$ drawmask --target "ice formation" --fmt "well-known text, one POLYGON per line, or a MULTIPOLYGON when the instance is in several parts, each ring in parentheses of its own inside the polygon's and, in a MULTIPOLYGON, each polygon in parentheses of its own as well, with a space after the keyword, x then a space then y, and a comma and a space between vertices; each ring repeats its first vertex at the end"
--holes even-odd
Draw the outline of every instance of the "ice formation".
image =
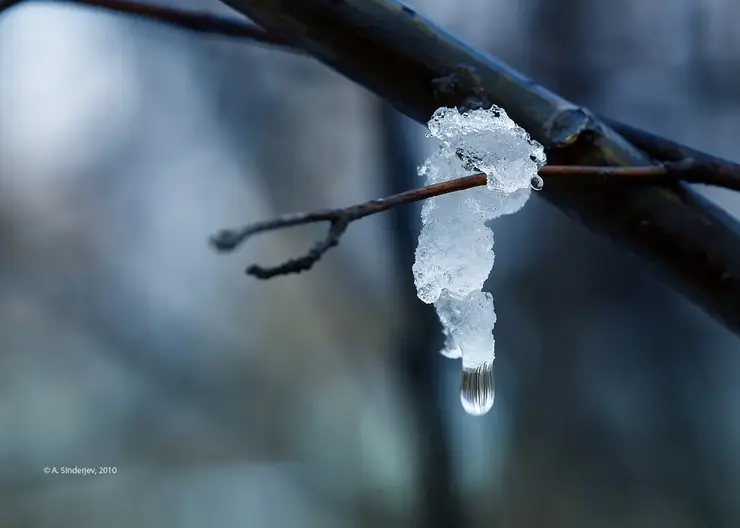
POLYGON ((493 406, 494 392, 492 368, 494 357, 493 327, 496 319, 491 294, 480 291, 494 264, 493 233, 484 223, 488 220, 520 210, 529 198, 532 188, 542 189, 542 181, 537 172, 546 162, 543 147, 510 119, 502 108, 495 107, 461 113, 455 108, 439 108, 429 122, 429 135, 439 140, 440 146, 419 169, 419 174, 426 178, 426 184, 433 184, 479 172, 487 174, 487 186, 431 198, 424 203, 422 210, 422 225, 413 271, 418 297, 426 303, 434 304, 447 340, 441 354, 451 358, 462 358, 463 376, 460 396, 464 409, 471 414, 485 414, 493 406))

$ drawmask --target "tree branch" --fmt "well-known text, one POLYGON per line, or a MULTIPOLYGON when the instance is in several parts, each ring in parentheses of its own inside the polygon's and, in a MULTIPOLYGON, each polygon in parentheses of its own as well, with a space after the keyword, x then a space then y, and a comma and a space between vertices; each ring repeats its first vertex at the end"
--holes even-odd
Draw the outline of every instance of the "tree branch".
MULTIPOLYGON (((269 33, 258 26, 234 17, 224 17, 204 12, 188 11, 150 3, 131 0, 65 0, 69 3, 131 15, 178 28, 200 33, 247 40, 252 42, 290 49, 295 52, 301 52, 289 40, 273 32, 269 33)), ((0 0, 0 12, 13 6, 24 2, 24 0, 0 0)))
POLYGON ((267 268, 256 265, 252 265, 247 268, 246 273, 261 279, 268 279, 278 275, 297 273, 310 269, 327 251, 338 244, 339 240, 351 222, 370 215, 382 212, 397 206, 411 203, 431 197, 485 185, 486 181, 486 174, 477 174, 466 177, 408 191, 387 197, 344 208, 320 210, 314 212, 290 214, 268 221, 251 224, 237 229, 223 230, 211 238, 211 244, 220 252, 232 251, 239 245, 255 234, 294 226, 320 222, 330 222, 330 227, 326 237, 315 244, 307 254, 274 267, 267 268))
MULTIPOLYGON (((318 59, 387 100, 402 113, 424 124, 438 107, 493 103, 506 109, 508 115, 547 148, 549 162, 556 165, 621 166, 645 166, 654 161, 643 151, 637 148, 592 113, 559 97, 501 62, 467 46, 395 0, 291 0, 224 0, 227 4, 265 28, 285 36, 318 59)), ((740 225, 725 212, 680 182, 660 185, 547 185, 541 195, 574 219, 638 255, 663 279, 736 333, 740 335, 740 225)))
MULTIPOLYGON (((304 51, 287 38, 279 36, 247 21, 231 17, 223 17, 202 12, 184 10, 142 2, 119 0, 65 0, 70 3, 136 16, 152 21, 195 32, 245 40, 279 47, 300 54, 304 51)), ((735 190, 740 180, 740 165, 708 154, 678 143, 608 118, 603 116, 601 119, 636 146, 658 161, 678 161, 689 158, 693 159, 695 169, 705 172, 708 179, 719 178, 727 183, 712 183, 735 190)), ((24 1, 25 0, 0 0, 0 12, 24 1)))
MULTIPOLYGON (((487 180, 484 172, 416 189, 348 207, 284 215, 272 220, 250 224, 237 229, 223 230, 211 238, 211 245, 220 252, 231 252, 252 236, 259 233, 318 222, 329 222, 330 227, 326 237, 315 244, 307 254, 273 267, 249 266, 245 272, 260 279, 267 279, 280 275, 302 272, 311 268, 328 250, 337 245, 350 223, 356 220, 400 206, 430 198, 485 185, 487 180)), ((539 171, 539 175, 550 182, 579 180, 580 184, 592 183, 597 185, 634 183, 653 184, 681 178, 688 182, 724 186, 729 183, 734 190, 740 190, 740 181, 725 181, 695 170, 695 163, 689 159, 676 162, 640 167, 544 166, 539 171)))
POLYGON ((655 160, 664 161, 678 161, 691 158, 694 162, 694 169, 706 176, 712 174, 711 178, 718 182, 717 185, 737 190, 737 186, 740 182, 740 165, 708 154, 629 125, 607 118, 601 118, 610 126, 637 147, 645 152, 655 160))
MULTIPOLYGON (((163 24, 200 33, 217 35, 229 38, 236 38, 283 48, 299 54, 304 52, 295 43, 286 38, 267 31, 249 22, 231 17, 223 17, 202 12, 184 10, 142 2, 119 0, 65 0, 70 3, 132 15, 163 24)), ((737 190, 740 180, 740 165, 708 154, 603 116, 601 119, 640 149, 644 151, 653 158, 660 161, 679 161, 692 158, 694 170, 703 172, 702 179, 713 180, 702 182, 737 190)), ((24 1, 25 0, 0 0, 0 12, 24 1)))
MULTIPOLYGON (((227 4, 265 27, 267 32, 245 21, 139 3, 116 0, 69 0, 74 3, 126 13, 197 32, 241 38, 307 52, 384 98, 406 115, 423 124, 439 106, 465 106, 496 103, 547 148, 549 162, 564 165, 644 166, 651 161, 693 160, 694 179, 713 179, 713 183, 734 189, 740 179, 740 166, 607 118, 601 119, 539 86, 510 67, 463 44, 395 0, 342 0, 330 2, 322 0, 223 0, 227 4)), ((640 255, 665 280, 732 330, 740 335, 740 225, 728 214, 681 183, 671 181, 660 186, 638 186, 550 185, 541 195, 578 221, 640 255)), ((0 0, 1 12, 22 0, 0 0)))

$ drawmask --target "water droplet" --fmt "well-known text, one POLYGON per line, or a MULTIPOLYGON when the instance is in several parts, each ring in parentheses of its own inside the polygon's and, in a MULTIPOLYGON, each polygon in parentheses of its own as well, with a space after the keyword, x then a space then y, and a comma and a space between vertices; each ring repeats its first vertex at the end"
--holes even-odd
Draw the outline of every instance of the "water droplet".
POLYGON ((538 175, 537 175, 532 178, 530 183, 533 190, 537 191, 541 191, 542 190, 544 186, 544 182, 543 178, 538 175))
POLYGON ((463 367, 460 397, 463 408, 469 414, 477 416, 486 414, 493 406, 495 393, 492 367, 492 363, 487 362, 474 367, 463 367))

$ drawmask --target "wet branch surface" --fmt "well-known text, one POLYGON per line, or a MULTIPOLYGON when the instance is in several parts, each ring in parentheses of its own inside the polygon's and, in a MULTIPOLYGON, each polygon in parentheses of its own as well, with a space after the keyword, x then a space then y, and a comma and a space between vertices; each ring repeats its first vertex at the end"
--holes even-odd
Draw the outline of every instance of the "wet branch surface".
MULTIPOLYGON (((223 230, 211 238, 211 245, 220 252, 232 251, 255 234, 302 225, 320 222, 328 222, 330 226, 326 237, 315 244, 307 254, 272 267, 250 265, 245 272, 260 279, 267 279, 280 275, 302 272, 308 270, 330 249, 338 244, 341 237, 352 222, 371 215, 383 212, 395 207, 455 192, 486 185, 487 179, 483 172, 411 190, 347 207, 284 215, 268 221, 253 223, 237 229, 223 230)), ((641 167, 544 166, 539 170, 539 174, 545 181, 553 183, 575 183, 597 185, 652 184, 679 179, 689 182, 723 186, 740 190, 740 180, 729 181, 725 178, 715 178, 713 174, 708 175, 695 170, 695 163, 690 158, 681 161, 641 167)))

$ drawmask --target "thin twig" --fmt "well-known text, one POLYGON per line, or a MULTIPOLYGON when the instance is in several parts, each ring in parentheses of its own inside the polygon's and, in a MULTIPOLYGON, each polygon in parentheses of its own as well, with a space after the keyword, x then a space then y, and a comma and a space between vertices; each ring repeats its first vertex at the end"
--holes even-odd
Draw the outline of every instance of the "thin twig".
MULTIPOLYGON (((201 33, 248 40, 254 42, 285 48, 298 52, 297 48, 289 40, 271 32, 269 33, 258 26, 249 22, 232 17, 224 17, 204 12, 190 11, 144 2, 121 0, 66 0, 70 3, 131 15, 183 29, 201 33)), ((0 12, 24 1, 22 0, 0 0, 0 12)))
POLYGON ((740 185, 740 164, 708 154, 646 131, 606 118, 602 118, 610 126, 636 147, 647 153, 653 159, 662 163, 679 161, 691 158, 694 162, 695 171, 702 173, 711 179, 714 185, 737 190, 740 185))
POLYGON ((733 190, 740 191, 740 180, 737 173, 728 171, 723 167, 719 167, 715 170, 714 166, 699 162, 692 158, 685 158, 678 161, 668 161, 661 164, 639 167, 599 167, 577 166, 545 166, 539 172, 540 176, 551 181, 555 178, 566 178, 570 181, 578 181, 582 183, 624 183, 628 182, 656 184, 681 180, 688 183, 709 185, 733 190))
POLYGON ((311 212, 285 215, 272 220, 248 225, 238 229, 224 230, 211 237, 211 244, 220 252, 232 251, 249 237, 258 233, 318 222, 330 222, 330 228, 326 237, 311 248, 307 254, 274 267, 262 267, 254 264, 247 268, 246 273, 261 279, 268 279, 278 275, 301 272, 309 269, 331 248, 337 245, 342 235, 350 223, 361 218, 387 210, 394 207, 486 184, 486 174, 477 174, 466 177, 412 190, 345 208, 320 210, 311 212))
MULTIPOLYGON (((430 198, 485 185, 487 180, 484 172, 407 191, 387 197, 373 200, 345 208, 329 209, 280 216, 272 220, 250 224, 241 228, 224 230, 213 236, 210 241, 213 247, 220 252, 231 252, 252 236, 259 233, 318 222, 329 222, 330 227, 326 237, 320 241, 305 255, 273 267, 249 266, 245 272, 260 279, 268 279, 278 275, 297 273, 310 269, 329 249, 337 245, 350 223, 361 218, 382 212, 392 208, 430 198)), ((717 180, 704 171, 695 171, 696 165, 691 159, 678 162, 642 167, 544 166, 539 171, 539 175, 549 182, 562 181, 597 184, 612 183, 638 183, 649 184, 664 183, 680 179, 688 182, 723 186, 728 183, 729 188, 740 190, 740 186, 736 180, 717 180)))

